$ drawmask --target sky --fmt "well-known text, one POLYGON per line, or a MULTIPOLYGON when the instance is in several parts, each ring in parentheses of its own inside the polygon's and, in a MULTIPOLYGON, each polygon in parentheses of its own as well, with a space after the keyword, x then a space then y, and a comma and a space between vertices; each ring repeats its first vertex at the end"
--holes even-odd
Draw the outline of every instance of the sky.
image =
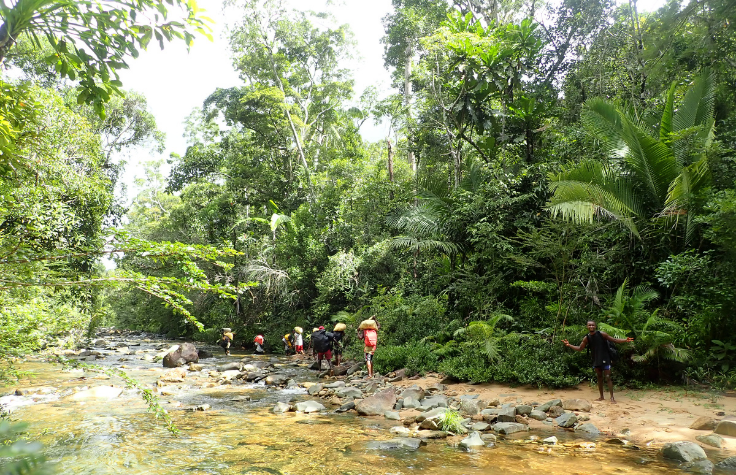
MULTIPOLYGON (((183 137, 184 119, 216 89, 237 86, 243 84, 232 66, 228 44, 225 34, 228 19, 237 18, 237 11, 222 12, 222 0, 198 0, 198 6, 206 10, 205 15, 213 19, 213 42, 200 36, 188 52, 183 42, 168 43, 163 51, 154 45, 131 63, 131 69, 120 72, 124 89, 138 91, 147 97, 150 112, 155 116, 159 129, 166 134, 166 149, 161 156, 139 149, 126 159, 127 163, 121 181, 128 189, 125 202, 129 204, 136 193, 134 178, 143 176, 141 164, 147 161, 168 158, 171 153, 185 154, 187 144, 183 137)), ((304 10, 329 11, 336 17, 337 25, 348 23, 355 36, 358 57, 347 66, 354 71, 356 99, 367 86, 373 85, 381 92, 388 93, 390 89, 390 75, 383 65, 383 45, 379 42, 384 34, 382 18, 392 10, 391 0, 331 0, 291 0, 292 7, 304 10)), ((381 140, 388 134, 387 126, 366 121, 361 130, 364 139, 371 141, 381 140)), ((654 10, 663 4, 665 0, 639 0, 638 7, 641 12, 654 10)))

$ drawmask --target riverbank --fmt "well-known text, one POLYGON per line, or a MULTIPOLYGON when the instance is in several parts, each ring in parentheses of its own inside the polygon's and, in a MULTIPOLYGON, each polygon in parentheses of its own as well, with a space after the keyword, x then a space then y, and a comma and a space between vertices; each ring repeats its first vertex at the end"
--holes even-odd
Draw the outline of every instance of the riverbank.
MULTIPOLYGON (((695 437, 711 434, 712 430, 696 430, 690 428, 695 421, 709 419, 718 421, 730 416, 736 418, 736 394, 710 393, 698 391, 688 391, 679 387, 663 387, 654 389, 636 390, 621 389, 614 392, 617 404, 611 404, 606 393, 606 401, 595 401, 599 396, 597 388, 585 382, 573 388, 556 389, 529 387, 513 387, 506 385, 489 383, 485 384, 447 383, 447 392, 461 394, 477 394, 479 399, 489 401, 498 399, 502 404, 513 404, 537 402, 543 403, 549 400, 559 400, 583 399, 591 402, 592 410, 579 412, 591 418, 587 421, 593 424, 602 432, 613 437, 623 437, 640 445, 659 446, 669 442, 685 440, 701 443, 695 437)), ((428 375, 419 379, 396 383, 402 386, 418 385, 426 388, 442 381, 440 375, 428 375)), ((722 449, 726 451, 736 451, 736 437, 723 436, 722 449)), ((530 429, 544 427, 544 422, 529 419, 530 429)))

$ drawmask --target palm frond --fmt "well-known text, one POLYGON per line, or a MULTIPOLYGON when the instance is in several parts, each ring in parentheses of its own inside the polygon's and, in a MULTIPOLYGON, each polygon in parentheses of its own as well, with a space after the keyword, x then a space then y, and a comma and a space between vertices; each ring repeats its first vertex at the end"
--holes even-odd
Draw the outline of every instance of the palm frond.
POLYGON ((668 92, 659 128, 659 140, 667 144, 671 139, 671 135, 673 131, 674 101, 674 99, 677 83, 673 82, 668 92))
POLYGON ((394 248, 402 248, 414 251, 439 251, 445 254, 452 255, 459 253, 461 250, 461 246, 451 242, 428 239, 419 239, 409 236, 397 236, 389 241, 389 247, 394 248))
POLYGON ((610 325, 602 322, 600 322, 596 325, 598 329, 616 338, 626 338, 627 331, 610 325))
POLYGON ((673 121, 673 131, 677 132, 684 129, 699 125, 703 125, 713 118, 713 112, 715 97, 715 76, 709 68, 705 68, 686 93, 681 105, 675 113, 673 121))

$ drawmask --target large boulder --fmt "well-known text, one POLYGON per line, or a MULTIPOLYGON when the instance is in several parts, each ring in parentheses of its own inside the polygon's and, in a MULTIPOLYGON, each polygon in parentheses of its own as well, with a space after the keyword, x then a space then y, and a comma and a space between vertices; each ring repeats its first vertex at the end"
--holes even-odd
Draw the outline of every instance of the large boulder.
POLYGON ((196 347, 190 343, 184 343, 180 345, 175 345, 177 348, 167 354, 163 357, 163 366, 171 368, 179 367, 190 362, 197 363, 199 360, 199 356, 196 347))
POLYGON ((706 445, 718 448, 722 448, 723 442, 723 438, 716 434, 711 434, 707 435, 700 435, 696 436, 696 440, 706 445))
POLYGON ((731 456, 717 463, 715 466, 719 470, 736 472, 736 456, 731 456))
POLYGON ((485 409, 486 403, 485 401, 474 399, 461 398, 460 403, 459 411, 463 414, 471 416, 478 414, 484 409, 485 409))
POLYGON ((425 445, 427 443, 418 438, 411 438, 402 437, 383 441, 376 441, 367 443, 367 448, 377 450, 395 450, 399 449, 410 450, 417 450, 421 445, 425 445))
POLYGON ((577 421, 577 417, 572 413, 564 413, 555 419, 559 427, 570 428, 574 426, 577 421))
POLYGON ((405 389, 400 393, 399 398, 404 399, 410 397, 417 401, 421 401, 425 396, 425 390, 417 385, 414 385, 405 389))
POLYGON ((412 409, 417 408, 421 406, 421 401, 418 400, 413 397, 409 396, 406 396, 402 401, 402 407, 406 409, 412 409))
POLYGON ((692 423, 689 428, 695 430, 710 430, 710 431, 714 430, 716 426, 718 421, 711 417, 707 416, 701 416, 692 423))
POLYGON ((501 422, 494 425, 493 428, 496 431, 501 434, 508 435, 518 432, 524 431, 528 431, 530 429, 526 425, 514 422, 501 422))
POLYGON ((385 390, 378 392, 373 395, 362 400, 356 404, 356 410, 360 416, 369 416, 382 415, 387 411, 392 410, 397 400, 393 389, 390 388, 385 390))
POLYGON ((662 448, 661 453, 664 458, 675 460, 682 462, 692 462, 706 459, 707 457, 705 452, 697 443, 686 441, 679 441, 665 444, 662 448))
POLYGON ((502 407, 499 411, 497 421, 500 422, 515 422, 516 418, 516 407, 502 407))
POLYGON ((527 416, 532 412, 533 408, 531 405, 522 404, 515 407, 517 416, 518 415, 527 416))
POLYGON ((310 386, 307 390, 307 391, 309 395, 315 395, 320 392, 323 388, 324 386, 321 384, 315 384, 310 386))
POLYGON ((547 418, 547 414, 545 412, 537 410, 533 410, 529 415, 529 417, 538 421, 543 421, 547 418))
POLYGON ((590 412, 592 405, 588 400, 582 399, 568 399, 564 401, 563 400, 562 405, 563 409, 571 411, 579 411, 590 412))
POLYGON ((487 444, 482 440, 479 432, 475 431, 471 435, 459 442, 460 446, 468 449, 480 447, 483 447, 487 444))
POLYGON ((320 412, 326 408, 320 403, 316 401, 305 401, 297 403, 295 407, 298 412, 309 413, 316 412, 320 412))
POLYGON ((602 435, 600 431, 594 424, 590 423, 584 423, 579 425, 575 428, 575 432, 583 433, 592 436, 597 436, 602 435))
POLYGON ((736 437, 736 420, 721 420, 716 426, 714 432, 718 434, 736 437))
POLYGON ((111 386, 97 386, 84 391, 79 391, 68 398, 73 401, 100 400, 110 400, 118 397, 123 392, 123 388, 111 386))

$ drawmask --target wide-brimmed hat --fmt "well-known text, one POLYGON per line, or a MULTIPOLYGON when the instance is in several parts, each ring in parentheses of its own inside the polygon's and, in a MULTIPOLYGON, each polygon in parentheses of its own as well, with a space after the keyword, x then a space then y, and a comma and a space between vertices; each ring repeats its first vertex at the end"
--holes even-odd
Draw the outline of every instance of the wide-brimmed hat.
POLYGON ((333 331, 337 332, 341 332, 346 330, 346 325, 343 323, 337 323, 333 331))
POLYGON ((297 326, 297 327, 294 328, 294 331, 299 334, 302 334, 303 333, 303 329, 302 328, 297 326))

